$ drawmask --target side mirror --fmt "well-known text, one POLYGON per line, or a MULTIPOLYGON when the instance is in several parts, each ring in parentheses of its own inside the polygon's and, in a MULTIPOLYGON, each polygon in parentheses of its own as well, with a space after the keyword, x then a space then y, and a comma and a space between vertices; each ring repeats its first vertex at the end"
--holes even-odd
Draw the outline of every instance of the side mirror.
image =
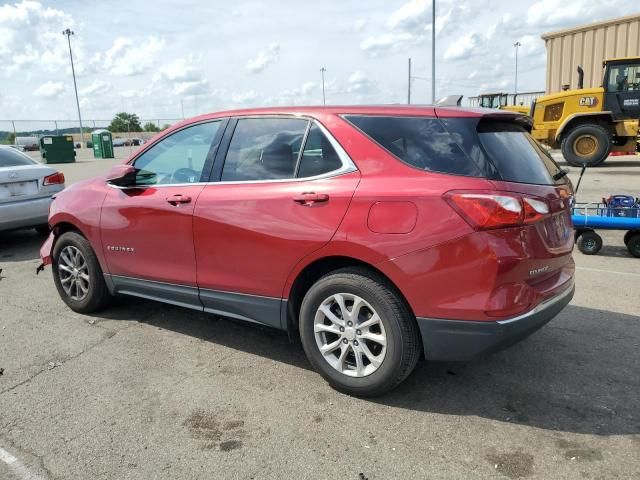
POLYGON ((121 187, 130 187, 136 185, 136 176, 138 171, 134 166, 127 164, 122 165, 117 165, 112 168, 107 175, 106 179, 107 183, 113 185, 121 187))

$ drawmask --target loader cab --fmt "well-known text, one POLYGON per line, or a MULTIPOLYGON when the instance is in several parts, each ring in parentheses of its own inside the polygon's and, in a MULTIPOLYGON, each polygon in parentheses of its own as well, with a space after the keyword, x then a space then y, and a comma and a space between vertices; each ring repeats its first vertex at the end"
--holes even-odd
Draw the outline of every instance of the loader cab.
POLYGON ((615 119, 635 119, 640 118, 640 57, 608 60, 603 63, 605 70, 603 84, 605 92, 603 110, 611 111, 615 119))
POLYGON ((508 94, 504 93, 488 93, 479 95, 479 103, 480 107, 498 109, 502 107, 507 106, 508 102, 508 94))

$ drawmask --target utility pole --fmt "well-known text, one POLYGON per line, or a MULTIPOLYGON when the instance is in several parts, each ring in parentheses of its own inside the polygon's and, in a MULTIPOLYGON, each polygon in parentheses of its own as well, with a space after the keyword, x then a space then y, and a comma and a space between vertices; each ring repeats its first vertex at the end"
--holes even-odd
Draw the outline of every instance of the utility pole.
POLYGON ((68 28, 62 31, 63 35, 67 36, 69 49, 72 72, 76 100, 77 106, 80 129, 81 141, 81 148, 84 143, 84 135, 80 108, 76 80, 73 59, 71 46, 70 41, 70 37, 75 33, 68 28))
POLYGON ((516 104, 516 97, 518 89, 518 49, 521 45, 520 41, 516 41, 513 45, 515 48, 515 74, 514 95, 514 104, 516 104))
POLYGON ((432 102, 435 106, 436 98, 436 57, 435 59, 436 51, 436 0, 432 0, 432 102))
POLYGON ((14 145, 17 145, 17 136, 15 124, 15 121, 12 120, 12 124, 14 136, 14 145))
POLYGON ((411 104, 411 84, 412 80, 411 71, 411 58, 408 58, 408 87, 407 100, 407 104, 411 104))
POLYGON ((324 74, 326 70, 325 66, 324 68, 323 66, 320 70, 322 78, 322 91, 323 105, 326 105, 325 88, 325 79, 324 74))

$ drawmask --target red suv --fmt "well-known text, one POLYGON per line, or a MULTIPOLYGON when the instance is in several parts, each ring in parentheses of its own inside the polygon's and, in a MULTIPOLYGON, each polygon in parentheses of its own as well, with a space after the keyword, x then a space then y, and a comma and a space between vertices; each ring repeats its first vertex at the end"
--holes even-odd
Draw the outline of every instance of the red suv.
POLYGON ((519 341, 554 317, 571 300, 574 290, 573 235, 569 209, 573 189, 564 172, 528 133, 527 118, 512 113, 487 110, 401 106, 366 107, 348 106, 244 110, 205 115, 183 122, 158 136, 105 176, 72 185, 57 196, 50 210, 51 235, 40 250, 44 265, 52 262, 54 282, 63 300, 73 311, 88 313, 106 306, 114 294, 127 294, 278 328, 299 335, 311 365, 334 387, 355 395, 376 395, 388 391, 408 376, 421 356, 430 360, 465 360, 519 341))

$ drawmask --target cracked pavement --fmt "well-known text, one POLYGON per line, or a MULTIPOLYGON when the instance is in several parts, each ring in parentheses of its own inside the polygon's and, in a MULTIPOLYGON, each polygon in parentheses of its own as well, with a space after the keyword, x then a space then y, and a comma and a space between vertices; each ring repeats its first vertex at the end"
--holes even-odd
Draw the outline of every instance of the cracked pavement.
MULTIPOLYGON (((348 397, 332 390, 309 367, 300 346, 278 332, 140 299, 120 299, 115 306, 92 317, 73 313, 58 299, 49 268, 36 277, 37 254, 42 238, 29 230, 0 234, 0 369, 0 447, 25 467, 0 461, 0 478, 9 480, 36 479, 91 479, 330 478, 359 479, 361 473, 370 480, 394 478, 464 479, 468 478, 621 479, 640 478, 640 304, 637 291, 640 260, 628 257, 619 234, 606 234, 603 254, 589 258, 576 251, 577 291, 574 301, 560 316, 530 338, 505 351, 465 364, 421 364, 402 386, 385 397, 367 400, 348 397)), ((629 165, 640 166, 640 161, 616 162, 585 176, 582 195, 594 198, 628 188, 629 165)), ((106 167, 108 163, 88 162, 65 166, 72 181, 106 167)))

